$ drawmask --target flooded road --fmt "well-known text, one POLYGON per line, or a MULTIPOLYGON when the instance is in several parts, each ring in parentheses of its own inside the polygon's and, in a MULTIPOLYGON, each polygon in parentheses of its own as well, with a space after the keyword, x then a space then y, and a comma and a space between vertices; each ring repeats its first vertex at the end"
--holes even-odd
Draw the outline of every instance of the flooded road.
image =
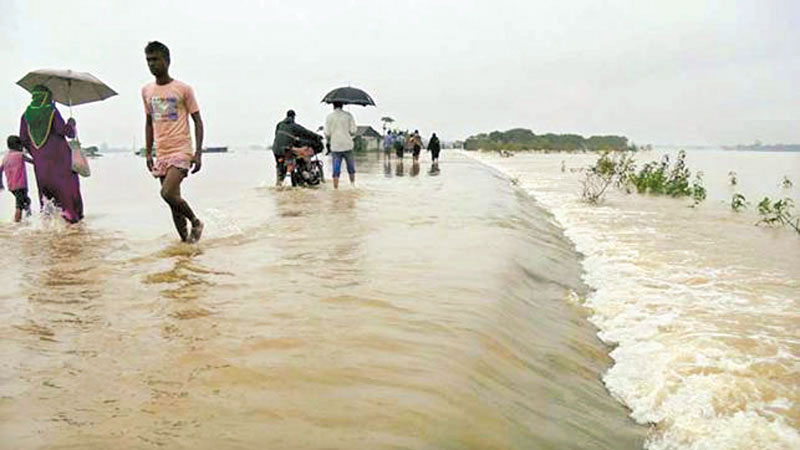
MULTIPOLYGON (((333 190, 330 183, 318 189, 275 189, 272 157, 261 151, 206 156, 203 172, 184 183, 184 195, 207 225, 199 245, 178 244, 167 208, 159 198, 157 184, 143 171, 144 160, 128 155, 111 155, 94 161, 92 178, 82 180, 87 214, 85 223, 74 228, 39 216, 18 227, 5 220, 0 226, 0 280, 0 449, 121 448, 276 448, 555 449, 576 448, 639 449, 647 431, 628 417, 629 412, 608 394, 600 378, 612 363, 579 299, 587 295, 578 255, 548 214, 530 197, 481 164, 462 155, 444 152, 439 173, 431 173, 428 160, 415 167, 407 157, 402 166, 371 153, 359 161, 358 187, 333 190)), ((3 198, 1 211, 12 213, 10 198, 3 198)))

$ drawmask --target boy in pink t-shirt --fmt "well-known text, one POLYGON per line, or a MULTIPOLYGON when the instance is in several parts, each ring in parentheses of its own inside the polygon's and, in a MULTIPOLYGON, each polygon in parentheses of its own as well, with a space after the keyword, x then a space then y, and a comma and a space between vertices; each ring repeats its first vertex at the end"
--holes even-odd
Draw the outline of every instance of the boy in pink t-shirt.
POLYGON ((0 164, 0 190, 3 190, 2 176, 4 175, 7 181, 9 191, 13 194, 16 200, 15 221, 20 223, 23 211, 30 215, 30 205, 31 201, 28 195, 27 175, 25 166, 25 162, 32 163, 32 159, 23 154, 23 147, 21 139, 15 135, 10 135, 7 140, 8 153, 5 155, 0 164))
POLYGON ((145 50, 146 60, 150 71, 155 77, 155 82, 142 87, 142 95, 146 117, 146 162, 148 170, 161 181, 161 195, 170 207, 175 225, 182 242, 195 242, 200 239, 203 229, 203 224, 196 216, 186 201, 181 197, 180 186, 185 177, 200 170, 202 163, 203 124, 198 106, 192 88, 186 84, 171 78, 168 72, 170 60, 169 50, 165 45, 157 41, 147 43, 145 50), (196 144, 193 149, 188 119, 191 115, 194 124, 196 144), (155 141, 156 161, 153 160, 153 145, 155 141), (191 232, 187 232, 187 221, 191 223, 191 232))

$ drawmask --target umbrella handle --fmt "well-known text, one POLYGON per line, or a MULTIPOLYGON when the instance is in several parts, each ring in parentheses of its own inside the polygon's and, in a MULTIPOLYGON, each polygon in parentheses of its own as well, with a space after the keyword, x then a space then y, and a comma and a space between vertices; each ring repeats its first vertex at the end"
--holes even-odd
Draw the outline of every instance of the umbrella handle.
MULTIPOLYGON (((68 99, 69 115, 70 119, 73 119, 72 109, 71 92, 71 80, 68 80, 68 99)), ((75 138, 74 138, 80 145, 80 141, 78 136, 77 127, 75 129, 75 138)))
POLYGON ((69 113, 71 119, 73 117, 72 112, 71 90, 71 80, 68 80, 68 101, 69 113))

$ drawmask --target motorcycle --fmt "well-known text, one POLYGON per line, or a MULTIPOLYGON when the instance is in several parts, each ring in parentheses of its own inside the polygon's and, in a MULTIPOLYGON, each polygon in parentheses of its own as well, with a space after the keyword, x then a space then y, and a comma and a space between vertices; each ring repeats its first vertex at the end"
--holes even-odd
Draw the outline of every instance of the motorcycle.
POLYGON ((285 161, 287 172, 289 174, 292 186, 314 186, 324 182, 323 163, 317 156, 319 152, 314 147, 308 146, 298 147, 294 146, 287 149, 285 161))
POLYGON ((317 156, 324 148, 322 137, 314 133, 308 132, 299 134, 293 138, 293 143, 286 149, 285 156, 285 161, 287 173, 289 174, 292 186, 314 186, 324 182, 323 163, 317 156))

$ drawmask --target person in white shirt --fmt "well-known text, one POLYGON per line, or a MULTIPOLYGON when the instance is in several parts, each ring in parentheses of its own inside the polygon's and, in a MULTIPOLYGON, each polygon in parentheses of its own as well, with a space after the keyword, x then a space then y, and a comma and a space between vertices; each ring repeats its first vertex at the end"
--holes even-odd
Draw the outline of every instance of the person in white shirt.
POLYGON ((333 166, 332 175, 334 189, 338 189, 339 179, 341 168, 342 158, 346 161, 347 169, 351 184, 355 184, 355 160, 353 152, 354 145, 353 138, 357 132, 357 128, 353 117, 350 113, 343 110, 343 104, 339 102, 333 102, 334 111, 327 116, 325 128, 325 135, 328 141, 329 148, 332 153, 333 166))

